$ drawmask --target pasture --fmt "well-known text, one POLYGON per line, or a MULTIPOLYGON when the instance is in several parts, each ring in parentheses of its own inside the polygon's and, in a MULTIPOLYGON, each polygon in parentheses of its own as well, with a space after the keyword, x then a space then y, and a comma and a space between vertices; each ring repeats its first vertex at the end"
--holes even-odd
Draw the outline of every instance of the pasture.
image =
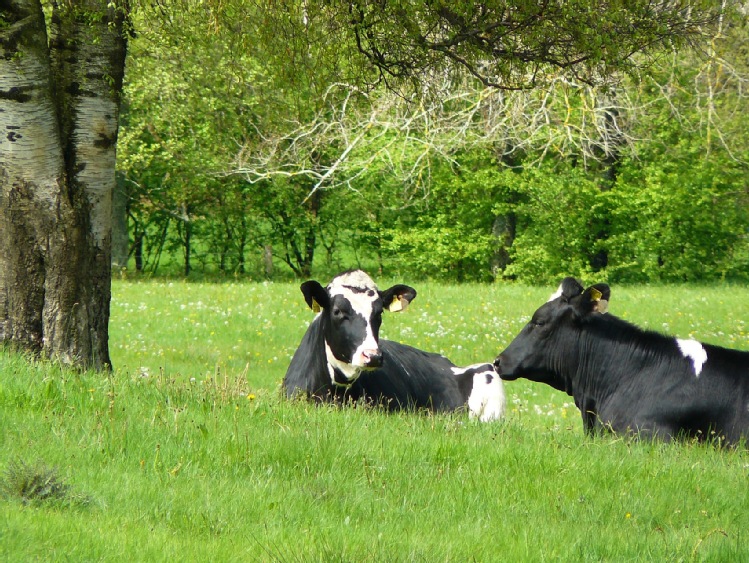
MULTIPOLYGON (((567 395, 523 380, 506 384, 508 415, 503 423, 479 424, 462 415, 387 414, 364 409, 321 407, 280 400, 280 383, 291 356, 312 317, 295 283, 202 283, 117 280, 113 286, 110 350, 115 367, 113 374, 77 374, 50 364, 33 364, 6 352, 0 352, 0 467, 4 496, 0 504, 0 560, 207 561, 733 561, 749 560, 749 452, 745 449, 721 451, 706 445, 643 443, 611 437, 585 438, 578 411, 567 395), (68 488, 58 498, 19 500, 12 469, 16 460, 52 467, 68 488)), ((418 296, 406 313, 385 313, 381 336, 445 354, 458 364, 492 360, 554 289, 515 285, 450 285, 403 280, 378 280, 380 287, 404 281, 416 286, 418 296)), ((612 287, 610 312, 645 327, 726 346, 749 350, 749 287, 722 286, 612 287)))

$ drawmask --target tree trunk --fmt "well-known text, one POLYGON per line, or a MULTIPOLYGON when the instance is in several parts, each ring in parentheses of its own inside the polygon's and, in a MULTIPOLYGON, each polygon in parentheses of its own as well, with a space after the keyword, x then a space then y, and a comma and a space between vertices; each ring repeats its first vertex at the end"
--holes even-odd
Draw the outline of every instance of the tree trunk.
POLYGON ((268 279, 271 279, 273 275, 273 250, 272 245, 268 244, 263 246, 263 261, 265 277, 268 279))
POLYGON ((238 234, 238 242, 237 246, 238 256, 238 274, 245 274, 246 270, 245 263, 245 252, 247 244, 246 224, 246 220, 243 215, 240 220, 240 231, 238 234))
POLYGON ((184 221, 184 227, 185 231, 184 236, 184 274, 186 277, 190 275, 191 269, 191 248, 192 228, 192 224, 190 220, 184 221))
POLYGON ((135 263, 135 267, 137 272, 143 272, 144 264, 143 251, 143 247, 144 231, 139 232, 137 230, 134 240, 134 247, 133 251, 135 263))
POLYGON ((109 367, 108 334, 111 270, 112 193, 115 185, 114 166, 119 101, 124 67, 125 43, 122 33, 123 12, 100 1, 66 3, 63 8, 53 4, 51 38, 49 45, 40 0, 10 0, 1 11, 7 24, 0 32, 0 131, 7 132, 0 145, 0 340, 78 367, 99 369, 109 367))
POLYGON ((127 268, 129 253, 128 220, 128 194, 123 175, 118 174, 116 185, 113 195, 112 208, 112 267, 115 272, 127 268))

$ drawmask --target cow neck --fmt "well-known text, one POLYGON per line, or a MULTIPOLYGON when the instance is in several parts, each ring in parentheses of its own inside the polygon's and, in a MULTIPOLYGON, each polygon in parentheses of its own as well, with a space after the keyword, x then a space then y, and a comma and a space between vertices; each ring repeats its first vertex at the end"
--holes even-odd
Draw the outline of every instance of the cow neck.
POLYGON ((339 387, 349 387, 357 380, 361 373, 361 368, 357 368, 339 360, 334 356, 327 342, 325 341, 326 362, 329 377, 332 384, 339 387))
POLYGON ((332 384, 337 387, 343 388, 347 388, 351 386, 357 379, 348 380, 345 375, 338 369, 328 364, 328 368, 332 384))
POLYGON ((611 346, 614 345, 609 338, 602 336, 607 331, 602 331, 600 326, 596 326, 602 319, 594 319, 593 324, 587 323, 583 326, 579 339, 578 360, 576 368, 571 376, 570 384, 578 396, 597 405, 606 399, 621 383, 622 379, 616 376, 616 368, 621 365, 621 358, 611 352, 611 346))

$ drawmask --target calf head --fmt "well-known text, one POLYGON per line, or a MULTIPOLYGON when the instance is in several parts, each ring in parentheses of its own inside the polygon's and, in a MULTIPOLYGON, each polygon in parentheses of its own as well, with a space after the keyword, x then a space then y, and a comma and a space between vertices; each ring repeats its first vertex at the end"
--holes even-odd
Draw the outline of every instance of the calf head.
POLYGON ((606 313, 611 290, 606 284, 597 284, 585 289, 573 278, 565 278, 557 290, 545 304, 536 310, 531 319, 504 351, 499 354, 494 363, 495 369, 503 380, 514 380, 520 377, 549 384, 558 389, 568 391, 566 383, 560 379, 559 367, 566 354, 574 354, 573 348, 576 344, 576 334, 580 326, 590 315, 606 313))
POLYGON ((379 347, 379 331, 382 321, 383 310, 398 311, 405 309, 416 296, 416 291, 407 285, 396 285, 381 292, 370 277, 360 269, 339 274, 324 288, 316 281, 307 281, 300 286, 308 306, 320 315, 327 359, 332 381, 340 385, 350 384, 357 379, 363 369, 372 369, 382 366, 382 357, 379 347))

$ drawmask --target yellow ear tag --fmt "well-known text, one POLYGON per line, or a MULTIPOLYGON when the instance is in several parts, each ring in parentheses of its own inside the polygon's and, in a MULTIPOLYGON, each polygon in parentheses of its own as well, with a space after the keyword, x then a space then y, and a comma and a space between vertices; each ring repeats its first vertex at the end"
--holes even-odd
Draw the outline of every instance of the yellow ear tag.
POLYGON ((602 294, 600 291, 594 288, 590 288, 590 293, 591 301, 597 302, 601 300, 602 294))
POLYGON ((397 312, 405 310, 409 302, 395 295, 388 309, 391 312, 397 312))
POLYGON ((318 302, 316 300, 312 299, 312 304, 311 308, 315 314, 321 312, 322 309, 318 302))

